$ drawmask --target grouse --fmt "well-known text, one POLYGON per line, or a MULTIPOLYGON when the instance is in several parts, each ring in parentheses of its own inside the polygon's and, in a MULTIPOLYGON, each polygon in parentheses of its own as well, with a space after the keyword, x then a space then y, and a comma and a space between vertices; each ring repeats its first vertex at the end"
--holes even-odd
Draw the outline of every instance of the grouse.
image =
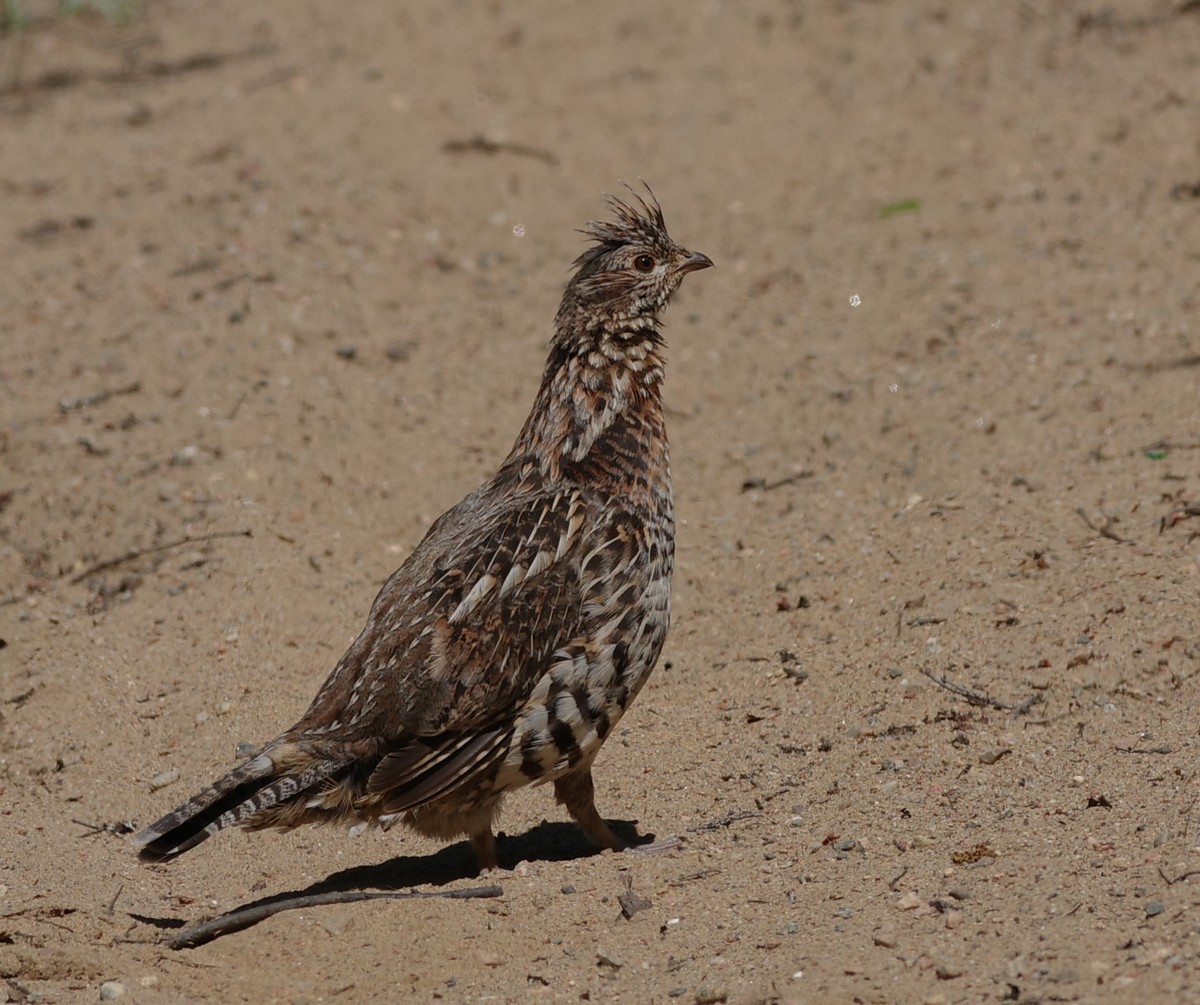
POLYGON ((687 273, 713 266, 708 256, 683 249, 668 235, 661 207, 647 186, 647 197, 608 198, 613 218, 585 226, 589 247, 577 258, 556 315, 548 358, 534 405, 510 452, 492 477, 439 518, 377 595, 365 624, 300 720, 219 780, 132 838, 144 859, 173 858, 228 826, 291 828, 304 823, 365 821, 388 827, 398 821, 442 840, 468 835, 482 871, 497 867, 493 822, 506 792, 533 783, 552 782, 556 796, 587 836, 606 849, 627 847, 596 810, 591 767, 602 745, 649 677, 668 634, 674 549, 673 501, 662 398, 665 347, 660 316, 687 273))

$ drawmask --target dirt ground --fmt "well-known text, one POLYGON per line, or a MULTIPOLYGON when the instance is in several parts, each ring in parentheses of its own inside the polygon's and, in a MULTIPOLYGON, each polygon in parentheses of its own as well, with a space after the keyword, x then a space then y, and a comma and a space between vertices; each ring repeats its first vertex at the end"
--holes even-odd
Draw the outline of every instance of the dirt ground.
POLYGON ((1196 1001, 1200 995, 1200 816, 1197 787, 1200 644, 1200 476, 1200 11, 1194 1, 856 2, 492 3, 144 2, 127 19, 71 15, 25 0, 26 20, 0 39, 0 1001, 123 1001, 1136 1002, 1196 1001), (665 856, 594 853, 541 788, 511 797, 503 819, 501 898, 384 900, 290 911, 188 951, 162 944, 180 926, 285 892, 476 888, 469 848, 380 832, 227 833, 167 866, 139 865, 124 833, 170 808, 297 717, 362 621, 377 588, 439 514, 493 470, 532 402, 555 307, 586 220, 604 212, 600 196, 640 177, 654 185, 676 240, 713 257, 718 269, 689 278, 668 315, 668 399, 679 526, 673 626, 662 663, 596 765, 601 812, 685 843, 665 856))

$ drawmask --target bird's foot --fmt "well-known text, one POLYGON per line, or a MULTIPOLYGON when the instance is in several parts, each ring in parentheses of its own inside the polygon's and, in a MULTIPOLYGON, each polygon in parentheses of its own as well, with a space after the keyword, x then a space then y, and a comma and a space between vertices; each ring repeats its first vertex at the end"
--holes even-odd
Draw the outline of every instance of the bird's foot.
POLYGON ((496 846, 496 840, 489 827, 483 831, 470 835, 470 840, 476 856, 479 877, 500 873, 497 857, 496 846))

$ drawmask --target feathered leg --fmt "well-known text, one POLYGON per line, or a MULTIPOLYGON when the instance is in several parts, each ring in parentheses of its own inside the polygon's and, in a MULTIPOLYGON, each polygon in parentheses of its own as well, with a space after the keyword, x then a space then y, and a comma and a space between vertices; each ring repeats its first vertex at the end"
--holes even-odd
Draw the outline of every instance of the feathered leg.
POLYGON ((565 807, 581 829, 592 841, 604 848, 619 851, 628 848, 628 843, 619 838, 601 817, 594 804, 594 787, 590 767, 566 774, 553 782, 556 800, 565 807))

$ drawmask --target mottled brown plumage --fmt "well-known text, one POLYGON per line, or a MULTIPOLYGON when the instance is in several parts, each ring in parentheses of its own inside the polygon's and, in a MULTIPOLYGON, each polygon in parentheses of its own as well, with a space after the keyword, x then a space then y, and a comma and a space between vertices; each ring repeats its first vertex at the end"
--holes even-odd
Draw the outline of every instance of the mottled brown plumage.
POLYGON ((625 847, 594 807, 591 768, 595 755, 656 664, 668 628, 674 535, 669 459, 662 412, 663 346, 659 316, 685 274, 713 263, 674 244, 652 193, 649 202, 610 200, 614 219, 587 225, 591 245, 578 259, 557 313, 548 361, 534 406, 508 457, 491 479, 436 520, 416 549, 380 590, 361 634, 344 654, 302 718, 246 762, 133 838, 145 858, 179 855, 226 826, 289 828, 303 823, 360 820, 407 824, 432 837, 470 836, 482 869, 496 866, 492 824, 504 792, 530 783, 553 781, 557 798, 590 837, 605 848, 625 847))

